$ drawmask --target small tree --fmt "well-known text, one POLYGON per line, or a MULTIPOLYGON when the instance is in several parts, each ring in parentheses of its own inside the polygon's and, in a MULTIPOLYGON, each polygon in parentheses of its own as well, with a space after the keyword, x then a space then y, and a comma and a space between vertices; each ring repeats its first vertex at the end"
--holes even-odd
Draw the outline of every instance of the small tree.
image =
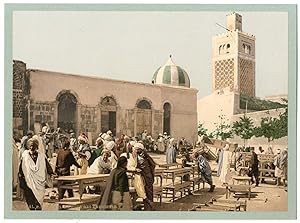
POLYGON ((244 115, 243 117, 240 117, 239 121, 235 121, 233 124, 232 128, 234 133, 238 136, 242 138, 244 141, 244 147, 245 149, 246 140, 251 139, 254 134, 254 126, 253 121, 251 118, 244 115))
POLYGON ((263 137, 267 138, 268 142, 268 144, 275 139, 276 139, 280 137, 280 132, 278 129, 278 120, 277 118, 269 117, 264 117, 261 119, 260 126, 255 128, 255 136, 258 137, 263 137))
POLYGON ((225 140, 232 137, 232 130, 230 124, 228 124, 229 120, 224 117, 226 116, 222 114, 220 115, 219 116, 220 122, 218 123, 214 123, 216 127, 216 128, 212 133, 213 137, 215 137, 217 139, 225 140))
POLYGON ((278 121, 277 124, 279 133, 278 136, 279 138, 284 137, 288 135, 288 101, 286 99, 282 99, 285 103, 285 111, 279 115, 278 121))
POLYGON ((198 136, 207 136, 208 129, 205 128, 203 124, 204 123, 199 123, 198 126, 198 136))

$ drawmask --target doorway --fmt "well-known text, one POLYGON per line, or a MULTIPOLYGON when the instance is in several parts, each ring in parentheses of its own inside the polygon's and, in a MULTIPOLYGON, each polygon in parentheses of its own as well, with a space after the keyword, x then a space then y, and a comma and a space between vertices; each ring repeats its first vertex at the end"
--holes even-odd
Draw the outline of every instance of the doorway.
POLYGON ((77 101, 76 97, 72 94, 68 92, 66 92, 59 96, 58 101, 58 122, 57 126, 59 127, 66 132, 70 132, 71 130, 75 131, 76 125, 76 109, 77 101))
POLYGON ((146 100, 142 100, 137 103, 136 120, 136 131, 137 135, 141 135, 146 129, 149 134, 152 134, 152 115, 151 104, 146 100))
POLYGON ((171 107, 170 103, 165 103, 163 107, 164 112, 163 115, 163 132, 167 132, 168 135, 170 135, 170 131, 171 119, 171 107))

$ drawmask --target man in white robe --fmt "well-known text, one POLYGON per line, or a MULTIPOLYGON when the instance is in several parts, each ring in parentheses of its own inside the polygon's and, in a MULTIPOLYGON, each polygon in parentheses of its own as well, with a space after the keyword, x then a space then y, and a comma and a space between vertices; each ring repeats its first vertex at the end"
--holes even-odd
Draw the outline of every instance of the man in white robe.
POLYGON ((231 178, 230 172, 231 154, 229 150, 229 144, 226 144, 224 148, 223 149, 222 167, 221 172, 219 178, 223 186, 228 185, 229 182, 231 178))

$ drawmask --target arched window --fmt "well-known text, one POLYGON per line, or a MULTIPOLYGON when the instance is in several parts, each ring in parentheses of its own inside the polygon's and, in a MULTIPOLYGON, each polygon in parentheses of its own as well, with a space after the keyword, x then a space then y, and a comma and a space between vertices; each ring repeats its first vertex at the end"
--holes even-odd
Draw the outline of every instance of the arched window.
POLYGON ((171 107, 170 102, 169 104, 168 102, 164 104, 163 109, 164 113, 163 111, 163 132, 167 132, 168 135, 170 135, 170 131, 171 117, 171 107))
POLYGON ((103 98, 101 102, 101 105, 106 106, 116 106, 116 102, 114 98, 111 96, 107 96, 103 98))
POLYGON ((226 47, 226 53, 229 53, 230 45, 231 44, 227 44, 226 47))
POLYGON ((142 100, 137 103, 137 108, 142 109, 151 109, 151 104, 146 100, 142 100))
POLYGON ((248 49, 248 54, 251 54, 251 46, 249 44, 248 49))

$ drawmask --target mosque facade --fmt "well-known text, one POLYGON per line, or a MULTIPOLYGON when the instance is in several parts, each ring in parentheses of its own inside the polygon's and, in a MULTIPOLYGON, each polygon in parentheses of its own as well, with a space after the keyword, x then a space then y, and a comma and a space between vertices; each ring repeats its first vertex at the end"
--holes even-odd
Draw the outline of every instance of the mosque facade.
MULTIPOLYGON (((214 131, 221 114, 231 124, 245 114, 253 119, 255 123, 259 124, 261 118, 271 115, 276 117, 284 111, 278 108, 272 111, 260 110, 252 110, 249 101, 256 98, 255 89, 255 36, 242 30, 242 16, 237 13, 232 13, 227 16, 226 32, 212 38, 212 94, 197 100, 197 90, 190 87, 190 80, 186 71, 174 63, 170 56, 167 63, 156 70, 152 78, 152 83, 141 83, 86 76, 39 70, 27 69, 26 64, 21 61, 14 61, 13 68, 13 128, 24 134, 23 130, 33 130, 38 131, 43 123, 47 123, 53 128, 60 127, 68 131, 72 129, 77 133, 84 132, 88 134, 89 138, 95 139, 99 133, 109 129, 117 136, 123 133, 132 136, 140 135, 145 129, 155 138, 161 133, 166 132, 176 139, 184 137, 191 142, 197 141, 197 129, 198 123, 202 123, 205 128, 210 132, 214 131)), ((287 145, 287 137, 281 139, 280 144, 287 145)), ((266 143, 256 139, 252 142, 266 143)), ((232 139, 236 142, 240 139, 232 139)))
POLYGON ((152 78, 152 83, 143 83, 109 79, 89 76, 84 76, 40 70, 27 69, 26 64, 21 61, 14 61, 13 68, 13 128, 20 131, 29 129, 38 132, 44 123, 48 123, 55 130, 58 126, 66 131, 74 130, 77 134, 84 132, 94 141, 100 132, 110 130, 118 137, 121 133, 131 136, 138 136, 145 130, 156 139, 159 133, 166 132, 176 139, 184 137, 191 142, 195 142, 197 138, 197 90, 190 87, 190 80, 187 73, 179 66, 174 63, 170 57, 165 65, 158 68, 152 78))

